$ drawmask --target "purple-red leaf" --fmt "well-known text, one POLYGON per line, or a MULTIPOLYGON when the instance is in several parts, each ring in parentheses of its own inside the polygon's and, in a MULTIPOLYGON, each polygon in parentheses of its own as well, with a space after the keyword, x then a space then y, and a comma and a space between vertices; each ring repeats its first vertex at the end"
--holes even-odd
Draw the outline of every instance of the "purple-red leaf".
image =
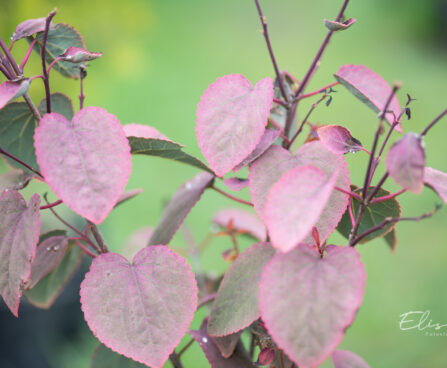
POLYGON ((424 182, 433 189, 447 205, 447 174, 438 170, 426 166, 424 173, 424 182))
POLYGON ((199 147, 216 175, 221 177, 240 163, 255 149, 264 133, 273 99, 273 82, 269 77, 261 80, 253 87, 249 81, 241 75, 234 74, 222 77, 210 85, 203 95, 197 109, 197 123, 196 130, 199 147))
POLYGON ((403 137, 392 145, 387 155, 386 162, 387 170, 389 174, 399 185, 413 193, 419 193, 423 190, 424 180, 425 156, 425 151, 422 140, 422 137, 414 133, 408 133, 403 137))
POLYGON ((344 22, 340 22, 328 20, 329 19, 324 19, 324 24, 329 30, 333 31, 337 31, 344 30, 348 28, 353 24, 357 21, 356 20, 355 18, 351 18, 344 22))
POLYGON ((0 110, 9 102, 23 95, 28 91, 30 84, 30 79, 25 79, 17 82, 13 81, 5 81, 0 84, 0 110))
POLYGON ((345 154, 349 152, 354 153, 362 149, 362 145, 357 139, 353 138, 349 130, 341 126, 337 125, 329 125, 318 128, 317 132, 321 142, 328 150, 335 154, 345 154))
POLYGON ((256 216, 249 212, 244 210, 233 208, 235 209, 224 209, 217 212, 213 217, 213 222, 218 225, 227 228, 231 220, 232 224, 234 230, 238 231, 242 231, 250 235, 256 239, 260 241, 265 241, 267 235, 265 227, 263 224, 256 216))
POLYGON ((335 350, 332 355, 332 358, 335 368, 369 368, 370 366, 360 357, 354 353, 346 350, 335 350))
POLYGON ((161 367, 187 330, 197 305, 197 287, 194 275, 184 259, 164 246, 153 246, 142 249, 131 262, 116 253, 106 253, 94 258, 90 269, 81 285, 81 301, 86 321, 93 332, 101 342, 116 352, 152 367, 161 367))
POLYGON ((37 158, 41 171, 50 187, 72 210, 91 221, 98 224, 102 222, 113 208, 122 193, 130 175, 131 161, 130 148, 122 127, 116 117, 97 107, 88 107, 79 111, 70 122, 63 116, 56 113, 47 114, 41 120, 34 137, 37 158))
POLYGON ((307 236, 308 236, 319 219, 321 214, 329 199, 333 189, 337 175, 336 173, 329 177, 321 170, 312 166, 302 166, 292 169, 285 173, 273 186, 269 193, 268 197, 264 210, 265 222, 273 245, 278 249, 284 252, 291 250, 307 236))
POLYGON ((301 244, 287 254, 279 253, 267 264, 262 275, 259 293, 259 300, 262 319, 273 339, 300 368, 316 367, 325 359, 342 340, 345 330, 353 321, 362 301, 364 291, 366 274, 358 252, 352 247, 327 246, 323 259, 315 248, 305 244, 301 244))
POLYGON ((212 336, 211 338, 221 353, 224 358, 229 358, 234 352, 234 351, 240 340, 240 337, 243 331, 243 330, 239 331, 239 332, 224 336, 220 337, 216 337, 212 336))
POLYGON ((85 49, 72 46, 70 46, 60 55, 58 57, 65 61, 73 63, 81 63, 93 60, 98 58, 102 56, 102 52, 91 52, 85 49))
POLYGON ((230 177, 232 178, 225 179, 223 180, 223 184, 233 191, 239 191, 243 189, 249 185, 249 180, 247 179, 243 179, 235 177, 230 177))
POLYGON ((46 22, 46 17, 31 19, 26 20, 18 25, 14 33, 12 34, 11 39, 12 41, 16 41, 22 38, 30 36, 36 33, 44 31, 46 22))
POLYGON ((139 124, 131 123, 123 126, 123 127, 127 137, 136 137, 150 139, 155 139, 164 140, 172 142, 172 141, 153 127, 145 125, 139 124))
POLYGON ((17 191, 8 190, 1 193, 0 198, 0 212, 1 216, 0 227, 0 293, 11 312, 17 317, 20 300, 22 293, 21 287, 28 281, 31 271, 31 265, 34 259, 40 231, 40 215, 39 211, 40 203, 40 197, 36 194, 34 194, 27 205, 24 199, 17 191))
MULTIPOLYGON (((348 89, 355 96, 377 113, 382 112, 385 107, 386 103, 392 92, 392 90, 386 81, 379 75, 373 71, 362 65, 354 65, 350 64, 341 66, 337 73, 334 75, 336 79, 348 89)), ((385 113, 385 118, 391 125, 400 114, 400 107, 399 102, 396 96, 393 96, 387 110, 392 112, 385 113)), ((400 123, 396 126, 396 130, 401 131, 400 123)))

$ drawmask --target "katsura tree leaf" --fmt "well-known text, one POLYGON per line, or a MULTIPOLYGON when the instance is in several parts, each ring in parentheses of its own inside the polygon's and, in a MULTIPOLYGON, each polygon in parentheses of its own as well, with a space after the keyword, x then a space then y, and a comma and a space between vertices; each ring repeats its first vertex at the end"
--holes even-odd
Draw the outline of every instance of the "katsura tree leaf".
POLYGON ((0 110, 4 108, 8 103, 15 99, 24 95, 28 91, 30 84, 30 79, 25 79, 20 81, 5 81, 0 84, 0 110))
MULTIPOLYGON (((37 124, 28 106, 23 102, 14 102, 5 106, 0 112, 0 146, 6 151, 17 157, 35 169, 38 169, 33 143, 33 136, 37 124)), ((17 168, 23 169, 23 166, 15 161, 7 158, 8 163, 17 168)))
POLYGON ((123 191, 130 175, 131 161, 130 149, 122 127, 114 115, 107 113, 104 109, 96 107, 88 107, 79 111, 70 122, 63 116, 56 113, 46 114, 41 120, 34 137, 37 156, 41 171, 50 187, 67 206, 80 215, 97 224, 102 222, 115 205, 123 191))
MULTIPOLYGON (((50 98, 51 104, 51 111, 63 115, 66 119, 71 121, 74 115, 74 109, 73 104, 70 98, 64 94, 58 92, 51 94, 50 98)), ((46 113, 47 109, 46 102, 46 98, 44 98, 39 104, 38 109, 43 117, 46 113)))
POLYGON ((228 269, 220 285, 210 313, 207 332, 211 336, 223 336, 238 332, 248 326, 260 316, 258 304, 258 289, 262 271, 269 260, 274 256, 275 252, 274 248, 268 243, 258 243, 245 250, 228 269))
POLYGON ((34 175, 28 173, 18 169, 12 169, 10 171, 0 175, 0 192, 11 189, 14 190, 19 190, 25 188, 32 179, 34 175))
POLYGON ((137 362, 122 355, 116 353, 101 343, 94 351, 90 365, 90 368, 147 368, 147 365, 142 364, 137 362))
POLYGON ((349 152, 354 153, 362 149, 363 148, 361 142, 354 138, 351 134, 349 130, 341 126, 337 125, 329 125, 318 128, 317 132, 321 143, 331 152, 335 154, 345 154, 349 152))
POLYGON ((43 278, 30 290, 25 291, 24 294, 27 300, 33 305, 39 308, 49 309, 71 279, 79 267, 83 258, 84 254, 76 244, 70 241, 62 261, 57 265, 55 269, 43 278))
POLYGON ((281 251, 286 252, 292 249, 302 241, 311 231, 319 219, 329 199, 334 187, 337 173, 328 176, 321 170, 312 166, 299 166, 288 171, 275 183, 269 193, 268 197, 264 210, 265 221, 273 246, 281 251))
POLYGON ((65 61, 73 63, 84 63, 88 61, 94 60, 102 56, 102 52, 91 52, 85 49, 77 47, 71 46, 70 46, 61 54, 58 56, 61 58, 65 61))
POLYGON ((253 368, 253 363, 247 353, 241 342, 238 343, 234 352, 229 358, 224 358, 211 337, 207 333, 207 326, 208 320, 205 318, 199 331, 191 330, 188 332, 197 342, 203 351, 207 359, 210 364, 211 368, 253 368))
POLYGON ((398 242, 397 235, 395 227, 394 229, 385 235, 384 238, 386 242, 394 254, 395 250, 396 252, 398 242))
POLYGON ((265 152, 276 140, 279 137, 280 131, 275 129, 266 129, 262 136, 260 141, 252 152, 239 164, 233 168, 233 172, 237 172, 255 160, 265 152))
POLYGON ((211 338, 220 352, 224 358, 229 358, 234 352, 240 340, 241 335, 243 331, 242 329, 241 331, 228 335, 219 337, 211 336, 211 338))
POLYGON ((221 210, 214 214, 212 221, 216 224, 222 227, 227 228, 230 222, 231 222, 233 229, 237 231, 241 231, 250 236, 260 241, 265 241, 267 236, 266 229, 264 225, 256 216, 251 213, 247 211, 235 208, 229 208, 221 210))
POLYGON ((145 227, 140 229, 135 232, 128 238, 124 244, 123 248, 121 250, 120 254, 126 258, 131 261, 136 254, 142 249, 147 246, 150 239, 155 229, 149 227, 145 227))
MULTIPOLYGON (((41 18, 29 19, 19 24, 16 28, 15 32, 12 34, 11 39, 14 42, 22 38, 30 36, 39 32, 44 32, 46 23, 46 17, 41 18)), ((52 25, 50 22, 50 28, 52 25)))
POLYGON ((134 256, 132 263, 116 253, 105 253, 95 258, 81 286, 81 303, 85 318, 91 330, 102 343, 113 350, 136 361, 154 367, 161 367, 187 330, 197 307, 197 286, 194 275, 185 260, 165 246, 151 246, 143 249, 134 256))
POLYGON ((356 20, 355 18, 351 18, 344 22, 339 22, 326 19, 324 19, 324 24, 329 30, 334 31, 339 31, 344 30, 348 28, 357 21, 356 20))
POLYGON ((35 257, 40 229, 40 215, 39 211, 40 203, 40 197, 36 194, 34 194, 27 205, 23 197, 17 191, 9 190, 1 193, 0 198, 0 212, 1 216, 0 227, 0 293, 11 312, 17 317, 19 305, 22 294, 22 285, 28 281, 31 271, 31 265, 35 257))
POLYGON ((425 151, 421 136, 414 133, 407 133, 399 140, 392 145, 387 154, 386 163, 387 170, 389 174, 399 185, 413 193, 419 193, 423 190, 424 180, 425 156, 425 151))
POLYGON ((332 358, 335 368, 369 368, 370 366, 360 357, 356 354, 350 351, 344 350, 335 350, 332 354, 332 358))
POLYGON ((351 325, 362 302, 366 275, 358 251, 352 247, 327 246, 323 258, 314 247, 305 244, 301 244, 287 254, 277 253, 264 269, 260 285, 259 298, 261 317, 265 324, 269 333, 278 346, 301 368, 317 367, 342 340, 346 328, 351 325))
MULTIPOLYGON (((401 207, 396 198, 393 198, 385 201, 371 204, 366 208, 359 227, 358 233, 359 235, 365 231, 379 224, 384 220, 389 217, 393 218, 401 216, 401 207)), ((389 223, 381 229, 370 234, 361 240, 360 243, 365 243, 376 238, 386 235, 394 229, 397 223, 389 223)), ((349 237, 352 225, 348 212, 346 211, 343 216, 337 228, 337 229, 345 238, 349 239, 349 237)), ((354 217, 355 217, 359 209, 360 203, 357 199, 351 198, 354 217)), ((376 197, 382 197, 390 194, 391 193, 383 189, 379 189, 376 197)), ((358 194, 361 194, 362 188, 353 187, 353 191, 358 194)), ((373 189, 374 187, 369 190, 369 194, 373 189)))
POLYGON ((247 179, 243 179, 235 177, 230 177, 232 178, 225 179, 223 180, 223 184, 230 189, 234 191, 239 191, 243 189, 249 185, 249 180, 247 179))
POLYGON ((253 87, 249 81, 242 75, 233 74, 218 78, 216 82, 212 83, 204 93, 198 106, 196 131, 198 143, 206 159, 217 176, 221 177, 239 164, 255 149, 264 133, 273 99, 273 82, 269 77, 261 80, 253 87))
POLYGON ((143 190, 142 188, 138 188, 140 189, 135 189, 126 191, 121 194, 118 200, 115 205, 115 208, 120 205, 135 197, 144 191, 143 190))
POLYGON ((166 141, 172 142, 172 140, 168 138, 157 130, 154 127, 140 124, 131 123, 123 126, 123 127, 127 137, 135 137, 151 139, 165 140, 166 141))
POLYGON ((39 244, 37 248, 36 255, 31 267, 31 273, 27 282, 25 283, 24 288, 26 290, 32 289, 38 282, 56 268, 62 260, 68 247, 68 239, 64 236, 54 236, 46 239, 39 244))
MULTIPOLYGON (((72 46, 85 49, 86 48, 84 40, 77 30, 67 24, 59 23, 49 29, 46 47, 46 61, 49 65, 53 61, 60 55, 64 53, 66 49, 72 46)), ((76 79, 80 77, 80 70, 79 65, 64 61, 58 61, 52 68, 62 74, 63 76, 76 79)), ((33 49, 40 55, 41 53, 41 47, 43 40, 43 31, 36 34, 37 41, 33 49)), ((30 43, 33 40, 27 39, 30 43)))
POLYGON ((129 143, 131 147, 131 154, 142 154, 150 156, 155 156, 169 159, 187 164, 208 172, 214 174, 212 170, 206 166, 203 162, 183 151, 182 146, 169 140, 135 137, 128 137, 129 143))
POLYGON ((447 174, 445 173, 430 167, 426 167, 424 173, 424 180, 425 184, 432 188, 447 205, 447 174))
POLYGON ((198 201, 204 192, 212 183, 215 177, 207 172, 203 172, 195 176, 195 177, 183 184, 171 198, 165 208, 160 221, 149 241, 149 245, 160 244, 167 245, 179 228, 188 214, 198 201))
MULTIPOLYGON (((354 65, 350 64, 341 66, 337 73, 334 75, 336 79, 350 91, 357 98, 377 113, 380 113, 385 107, 387 101, 392 92, 391 88, 385 80, 379 75, 373 71, 362 65, 354 65)), ((400 114, 400 107, 399 102, 396 96, 393 97, 387 110, 392 112, 385 113, 385 118, 391 125, 400 114)), ((400 123, 396 126, 396 130, 401 131, 400 123)))

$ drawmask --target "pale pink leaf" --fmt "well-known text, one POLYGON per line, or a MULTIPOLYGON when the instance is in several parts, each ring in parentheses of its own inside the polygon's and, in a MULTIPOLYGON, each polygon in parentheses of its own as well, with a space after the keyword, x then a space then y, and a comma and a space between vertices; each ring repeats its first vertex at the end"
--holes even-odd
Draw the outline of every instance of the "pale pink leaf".
POLYGON ((123 126, 123 127, 127 137, 136 137, 150 139, 157 139, 164 140, 172 142, 172 141, 153 127, 145 125, 139 124, 131 123, 123 126))
POLYGON ((126 258, 131 261, 136 254, 142 249, 147 246, 150 239, 153 233, 154 229, 149 227, 145 227, 138 230, 131 235, 124 244, 120 254, 126 258))
POLYGON ((354 138, 352 136, 349 130, 341 126, 337 125, 329 125, 318 128, 317 133, 320 140, 323 145, 331 152, 335 154, 345 154, 349 152, 354 153, 362 149, 361 142, 354 138))
MULTIPOLYGON (((348 89, 355 96, 377 113, 382 112, 385 107, 386 103, 392 92, 391 88, 385 80, 379 75, 363 65, 354 65, 350 64, 341 66, 337 73, 334 75, 336 79, 348 89)), ((388 107, 387 111, 392 111, 385 114, 385 118, 391 125, 400 114, 400 107, 399 102, 396 96, 393 97, 388 107)), ((400 123, 396 126, 396 130, 401 131, 400 123)))
POLYGON ((24 199, 17 191, 11 190, 6 190, 0 194, 0 212, 1 216, 0 227, 0 293, 11 312, 17 317, 19 305, 22 293, 21 287, 28 281, 31 271, 31 265, 35 257, 40 230, 40 197, 36 194, 34 194, 27 205, 24 199))
POLYGON ((282 251, 286 252, 292 249, 302 241, 311 231, 317 222, 328 201, 333 190, 337 175, 337 171, 329 177, 321 170, 312 166, 299 166, 288 171, 275 183, 269 193, 264 210, 265 221, 273 246, 282 251))
POLYGON ((244 210, 233 208, 219 210, 213 217, 213 223, 223 227, 227 228, 231 220, 233 229, 237 231, 243 231, 260 241, 265 241, 267 236, 266 230, 263 224, 256 216, 249 212, 244 210))
POLYGON ((96 59, 102 56, 102 52, 91 52, 85 49, 72 46, 70 46, 60 55, 58 57, 65 61, 73 63, 82 63, 96 59))
POLYGON ((414 133, 408 133, 403 137, 392 145, 387 154, 386 163, 387 170, 389 174, 399 185, 413 193, 419 193, 423 190, 424 180, 425 156, 425 151, 421 136, 414 133))
POLYGON ((220 337, 217 337, 211 336, 211 338, 220 352, 224 358, 229 358, 234 352, 240 340, 240 337, 243 331, 243 330, 240 331, 235 333, 220 337))
POLYGON ((243 189, 249 185, 249 180, 247 179, 243 179, 235 177, 230 177, 232 178, 225 179, 223 180, 223 184, 233 191, 239 191, 243 189))
POLYGON ((139 195, 139 194, 143 192, 143 190, 142 188, 138 188, 138 189, 129 190, 122 193, 119 198, 115 206, 116 207, 139 195))
MULTIPOLYGON (((30 19, 26 20, 18 25, 14 33, 12 34, 11 39, 12 41, 16 41, 22 38, 30 36, 39 32, 43 32, 45 30, 46 18, 42 17, 43 18, 30 19)), ((51 27, 51 22, 50 25, 51 27)))
POLYGON ((350 351, 344 350, 335 350, 332 354, 332 358, 335 368, 369 368, 370 366, 366 363, 364 359, 360 357, 356 354, 350 351))
POLYGON ((442 172, 438 170, 428 167, 426 167, 424 173, 424 182, 433 189, 447 205, 447 173, 442 172))
POLYGON ((273 82, 269 77, 261 80, 253 87, 249 81, 241 75, 234 74, 222 77, 210 85, 203 95, 197 109, 197 122, 196 129, 198 144, 214 172, 220 177, 228 172, 241 162, 255 149, 264 133, 273 99, 273 82))
POLYGON ((289 253, 277 253, 264 269, 260 285, 259 298, 261 317, 274 341, 301 368, 316 367, 330 354, 341 341, 347 327, 351 325, 362 302, 366 275, 358 251, 352 247, 342 247, 330 245, 326 247, 324 257, 313 247, 305 244, 301 244, 289 253))
POLYGON ((121 125, 114 115, 107 113, 104 109, 96 107, 88 107, 79 111, 70 122, 63 116, 56 113, 46 114, 40 122, 34 137, 37 160, 46 181, 54 192, 75 212, 95 223, 101 223, 113 208, 122 193, 130 175, 131 159, 129 144, 121 125))
POLYGON ((0 110, 9 102, 23 95, 28 91, 30 84, 30 79, 25 79, 17 82, 13 81, 5 81, 0 84, 0 110))
POLYGON ((324 24, 329 30, 334 31, 339 31, 344 30, 348 28, 353 24, 357 21, 356 20, 355 18, 351 18, 344 22, 339 22, 326 19, 324 19, 324 24))
POLYGON ((197 305, 197 286, 194 275, 184 259, 173 252, 167 246, 153 246, 142 249, 131 262, 116 253, 105 253, 95 258, 81 286, 81 303, 85 318, 91 330, 100 341, 115 352, 152 367, 162 367, 187 330, 192 319, 197 305))

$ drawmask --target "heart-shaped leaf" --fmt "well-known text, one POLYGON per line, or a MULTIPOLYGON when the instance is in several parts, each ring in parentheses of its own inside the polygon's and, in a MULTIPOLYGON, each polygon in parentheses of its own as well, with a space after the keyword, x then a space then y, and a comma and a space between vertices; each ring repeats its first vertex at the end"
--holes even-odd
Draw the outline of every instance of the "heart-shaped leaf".
POLYGON ((70 122, 63 116, 56 113, 46 114, 41 120, 34 137, 37 156, 41 171, 52 190, 75 212, 95 223, 101 223, 113 208, 124 189, 130 174, 131 160, 128 142, 119 121, 105 110, 97 107, 88 107, 79 111, 70 122))
POLYGON ((225 179, 223 180, 223 184, 233 191, 239 191, 243 189, 249 185, 249 180, 247 179, 243 179, 235 177, 230 177, 232 178, 225 179))
POLYGON ((316 367, 323 361, 342 340, 345 330, 353 321, 362 301, 364 291, 366 274, 358 252, 352 247, 327 246, 324 257, 312 246, 301 244, 287 254, 277 253, 264 269, 259 291, 259 300, 262 319, 273 339, 300 368, 316 367))
POLYGON ((392 145, 387 154, 386 163, 387 170, 390 176, 400 185, 404 188, 414 193, 419 193, 423 190, 424 180, 425 156, 425 151, 422 140, 422 137, 414 133, 407 133, 399 140, 392 145))
MULTIPOLYGON (((382 112, 385 107, 386 103, 392 92, 391 88, 385 80, 379 75, 373 71, 362 65, 342 65, 334 77, 342 84, 355 96, 361 101, 377 113, 382 112)), ((399 102, 396 96, 393 96, 387 110, 392 112, 385 113, 385 118, 391 125, 400 114, 400 107, 399 102)), ((396 130, 401 131, 400 123, 396 126, 396 130)))
POLYGON ((163 140, 167 141, 172 142, 172 141, 153 127, 145 125, 132 123, 123 126, 125 132, 127 137, 136 137, 150 139, 154 139, 163 140))
POLYGON ((269 193, 267 201, 264 209, 265 221, 273 246, 282 251, 286 252, 292 249, 308 235, 317 222, 332 193, 337 175, 335 172, 330 178, 321 170, 312 166, 301 166, 292 169, 285 173, 273 186, 269 193))
POLYGON ((32 263, 36 253, 36 247, 38 242, 40 229, 40 215, 39 211, 40 203, 40 197, 36 194, 33 195, 28 206, 22 196, 17 191, 11 190, 1 192, 0 199, 0 212, 1 216, 0 227, 0 293, 11 312, 18 318, 18 310, 22 292, 21 288, 23 284, 27 282, 30 276, 32 263))
POLYGON ((24 95, 28 91, 30 84, 30 80, 28 79, 16 82, 14 81, 5 81, 0 84, 0 110, 7 105, 7 103, 15 99, 24 95))
POLYGON ((90 269, 81 285, 81 303, 85 318, 90 328, 100 341, 113 350, 138 362, 154 367, 161 367, 187 330, 192 319, 197 305, 197 286, 194 275, 186 261, 165 246, 152 246, 142 249, 130 262, 120 255, 113 253, 102 254, 94 259, 90 269))
POLYGON ((424 180, 425 184, 432 188, 447 205, 447 174, 438 170, 426 166, 424 173, 424 180))
POLYGON ((30 174, 18 169, 13 169, 0 175, 0 192, 11 189, 15 190, 19 190, 25 188, 34 176, 30 174))
POLYGON ((147 368, 147 365, 142 364, 137 362, 122 355, 116 353, 101 343, 95 350, 92 357, 90 368, 127 368, 147 368))
POLYGON ((256 216, 249 212, 241 209, 229 208, 231 209, 224 209, 217 212, 213 217, 212 222, 227 229, 230 222, 234 230, 242 232, 247 234, 251 236, 260 241, 265 241, 267 236, 266 230, 263 224, 256 216))
POLYGON ((353 24, 357 21, 356 20, 355 18, 351 18, 344 22, 340 22, 328 20, 329 19, 324 19, 324 24, 329 30, 334 31, 339 31, 344 30, 348 28, 353 24))
POLYGON ((363 148, 360 141, 352 137, 352 136, 349 130, 341 126, 337 125, 329 125, 318 128, 317 132, 321 142, 328 150, 335 154, 345 154, 349 152, 355 153, 363 148))
POLYGON ((210 186, 214 179, 214 176, 206 172, 204 172, 199 174, 192 179, 183 184, 171 198, 165 208, 161 219, 158 225, 150 239, 148 244, 162 244, 167 245, 170 241, 188 214, 195 205, 202 195, 206 188, 210 186))
POLYGON ((208 325, 208 333, 212 336, 225 336, 239 331, 250 325, 254 321, 259 318, 260 314, 258 304, 258 289, 262 271, 269 260, 274 256, 275 252, 274 248, 268 243, 258 243, 245 250, 228 269, 220 285, 210 313, 210 317, 208 325), (243 289, 243 293, 239 292, 243 289))
POLYGON ((370 366, 360 357, 352 352, 345 350, 335 350, 332 355, 332 358, 335 368, 369 368, 370 366))
POLYGON ((241 75, 234 74, 222 77, 210 85, 203 95, 197 109, 197 124, 196 129, 198 144, 211 167, 218 177, 222 176, 239 164, 255 149, 264 133, 273 99, 273 81, 269 78, 261 79, 253 88, 249 81, 241 75))
POLYGON ((72 46, 69 46, 61 55, 57 56, 65 61, 73 63, 84 63, 88 61, 94 60, 102 56, 102 52, 91 52, 85 49, 72 46))
MULTIPOLYGON (((66 119, 71 121, 74 115, 74 111, 73 104, 70 98, 64 94, 58 92, 51 94, 50 98, 51 104, 51 111, 63 115, 66 119)), ((43 117, 46 113, 47 109, 46 102, 46 98, 44 98, 39 104, 38 109, 43 117)))
POLYGON ((11 39, 14 42, 22 38, 27 37, 39 32, 44 32, 46 23, 46 17, 41 18, 31 19, 26 20, 18 25, 14 33, 12 34, 11 39))

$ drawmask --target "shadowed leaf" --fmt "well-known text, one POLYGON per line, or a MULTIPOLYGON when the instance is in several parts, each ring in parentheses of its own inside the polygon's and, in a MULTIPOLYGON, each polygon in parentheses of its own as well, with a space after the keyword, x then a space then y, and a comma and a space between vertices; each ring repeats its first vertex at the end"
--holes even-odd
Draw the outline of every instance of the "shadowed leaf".
POLYGON ((228 335, 220 337, 211 337, 216 346, 219 350, 224 358, 229 358, 234 352, 240 340, 240 337, 243 331, 242 329, 241 331, 228 335))
MULTIPOLYGON (((63 115, 67 120, 71 121, 74 115, 74 108, 72 102, 70 98, 64 94, 57 92, 52 94, 50 98, 51 104, 51 111, 63 115)), ((43 117, 46 113, 47 109, 46 102, 46 98, 44 98, 39 104, 38 109, 43 117)))
POLYGON ((394 229, 384 236, 384 238, 386 242, 394 254, 395 251, 396 252, 398 241, 396 231, 396 229, 394 229))
POLYGON ((335 154, 345 154, 349 152, 354 153, 362 149, 362 145, 357 139, 353 138, 349 130, 341 126, 335 125, 329 125, 318 128, 317 132, 321 142, 328 150, 335 154))
POLYGON ((101 343, 95 350, 92 357, 91 363, 89 368, 147 368, 148 366, 137 362, 122 355, 116 353, 101 343))

